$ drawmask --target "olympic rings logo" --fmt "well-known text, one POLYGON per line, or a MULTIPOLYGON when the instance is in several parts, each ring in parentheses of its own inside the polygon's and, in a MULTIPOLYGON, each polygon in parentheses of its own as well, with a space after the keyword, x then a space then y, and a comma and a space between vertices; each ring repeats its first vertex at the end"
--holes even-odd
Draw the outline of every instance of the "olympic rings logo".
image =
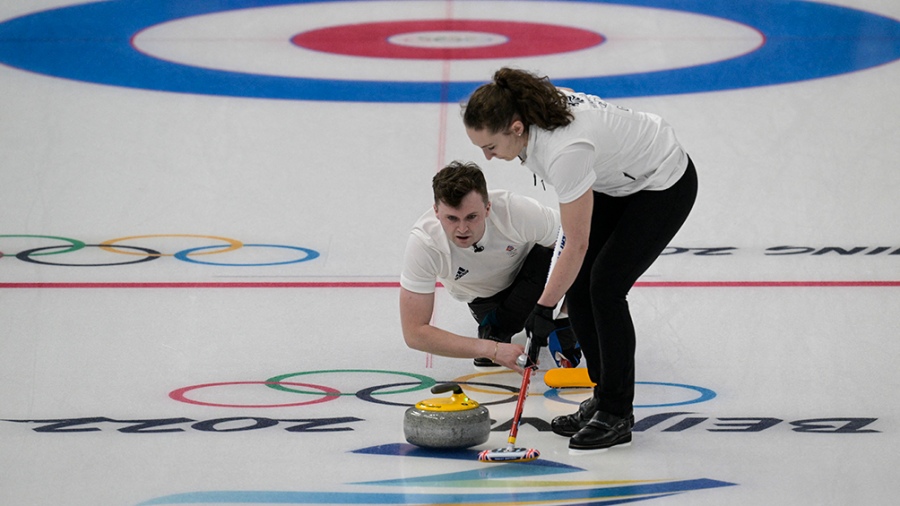
MULTIPOLYGON (((177 401, 195 405, 228 408, 281 408, 307 406, 336 400, 342 397, 352 396, 364 401, 383 405, 407 407, 414 405, 417 401, 407 403, 386 401, 377 397, 382 396, 408 393, 429 389, 440 382, 436 379, 423 375, 399 371, 356 369, 340 369, 297 372, 276 376, 264 381, 238 381, 210 383, 189 386, 177 389, 169 393, 170 398, 177 401), (193 392, 215 388, 242 386, 247 385, 261 385, 277 391, 314 397, 296 402, 264 404, 243 404, 207 401, 193 398, 193 392), (297 381, 293 379, 303 376, 339 374, 345 378, 352 374, 377 374, 398 375, 413 379, 416 381, 404 381, 364 387, 354 392, 346 393, 331 387, 318 384, 297 381)), ((497 401, 479 403, 487 406, 514 402, 518 396, 518 387, 492 383, 465 381, 466 377, 451 381, 468 386, 467 390, 474 391, 471 386, 496 388, 492 393, 502 392, 506 397, 497 401)))
POLYGON ((319 252, 305 247, 276 244, 247 244, 235 239, 209 235, 181 234, 157 234, 128 236, 91 244, 73 238, 45 235, 13 234, 0 234, 0 239, 45 239, 65 243, 29 248, 10 255, 0 248, 0 257, 13 256, 22 261, 35 264, 72 267, 96 267, 117 266, 144 263, 164 257, 172 257, 178 260, 194 264, 235 267, 255 267, 294 264, 312 260, 320 256, 319 252), (241 263, 216 262, 205 258, 210 255, 218 255, 236 251, 245 248, 276 250, 279 254, 288 249, 292 258, 264 262, 256 261, 241 263), (168 240, 199 239, 216 241, 216 244, 179 249, 172 253, 166 253, 154 248, 122 243, 161 238, 168 240), (124 260, 115 262, 70 263, 54 261, 48 259, 86 249, 97 248, 104 252, 122 256, 124 260))
MULTIPOLYGON (((263 381, 234 381, 200 384, 179 388, 169 393, 170 399, 194 405, 224 408, 281 408, 307 406, 333 401, 343 397, 354 397, 363 401, 382 405, 406 407, 415 405, 420 399, 410 402, 397 402, 387 401, 382 397, 422 391, 444 382, 428 376, 409 372, 371 369, 336 369, 305 371, 278 375, 263 381), (271 390, 308 397, 294 402, 258 403, 239 403, 197 399, 199 392, 214 389, 244 387, 249 385, 266 387, 271 390), (343 392, 333 387, 311 382, 311 376, 339 375, 344 382, 355 374, 372 375, 395 375, 414 380, 387 383, 364 387, 352 392, 343 392)), ((657 408, 706 402, 717 396, 714 391, 702 387, 673 383, 639 382, 637 384, 649 401, 634 406, 638 408, 657 408), (664 395, 659 395, 662 390, 666 391, 664 395)), ((502 371, 477 373, 446 381, 462 385, 467 392, 502 397, 498 400, 478 402, 482 405, 489 406, 516 402, 520 387, 489 381, 473 381, 499 375, 514 375, 513 371, 502 371)), ((547 400, 577 405, 578 401, 566 400, 565 396, 582 396, 591 389, 568 389, 564 392, 555 388, 551 388, 542 394, 547 400)), ((258 397, 260 392, 250 394, 258 397)))

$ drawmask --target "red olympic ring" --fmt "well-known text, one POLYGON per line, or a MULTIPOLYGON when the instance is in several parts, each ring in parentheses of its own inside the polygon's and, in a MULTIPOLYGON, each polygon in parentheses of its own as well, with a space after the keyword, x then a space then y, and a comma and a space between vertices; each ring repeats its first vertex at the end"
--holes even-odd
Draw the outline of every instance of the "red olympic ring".
POLYGON ((176 401, 203 406, 234 408, 272 408, 293 407, 316 404, 330 401, 338 398, 342 395, 338 390, 325 386, 302 383, 284 382, 252 381, 239 381, 235 382, 222 382, 196 385, 180 388, 169 393, 169 397, 176 401), (185 396, 187 392, 203 388, 222 386, 241 385, 265 385, 270 386, 274 384, 297 386, 317 389, 323 391, 323 397, 309 401, 282 404, 262 405, 248 405, 232 404, 210 403, 190 399, 185 396))

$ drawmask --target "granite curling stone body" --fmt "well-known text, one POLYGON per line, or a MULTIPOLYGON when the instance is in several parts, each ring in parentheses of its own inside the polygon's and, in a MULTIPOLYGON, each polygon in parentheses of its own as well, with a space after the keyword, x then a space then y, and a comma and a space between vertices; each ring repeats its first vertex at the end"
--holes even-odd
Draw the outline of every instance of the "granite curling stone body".
POLYGON ((491 424, 488 409, 465 395, 459 385, 451 383, 434 386, 430 391, 435 394, 452 391, 451 397, 424 400, 407 409, 404 420, 404 433, 407 441, 416 446, 439 449, 466 448, 484 443, 489 439, 491 424))

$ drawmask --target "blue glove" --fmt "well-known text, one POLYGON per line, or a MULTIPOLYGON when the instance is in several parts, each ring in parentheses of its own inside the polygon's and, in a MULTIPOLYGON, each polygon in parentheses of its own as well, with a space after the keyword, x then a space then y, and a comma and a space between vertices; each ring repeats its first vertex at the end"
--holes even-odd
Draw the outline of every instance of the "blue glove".
MULTIPOLYGON (((567 326, 559 327, 550 334, 549 341, 549 349, 558 367, 565 368, 578 367, 582 354, 580 347, 572 331, 571 326, 567 326)), ((568 323, 568 319, 557 320, 557 325, 568 323)))

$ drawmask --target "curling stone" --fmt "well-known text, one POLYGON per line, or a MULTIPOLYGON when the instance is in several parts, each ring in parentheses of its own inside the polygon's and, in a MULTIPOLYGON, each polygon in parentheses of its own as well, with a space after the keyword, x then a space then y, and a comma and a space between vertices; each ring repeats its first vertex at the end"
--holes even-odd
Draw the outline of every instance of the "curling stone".
POLYGON ((453 392, 450 397, 429 399, 421 401, 406 410, 404 420, 404 432, 406 440, 411 444, 425 448, 440 449, 466 448, 484 443, 489 439, 491 424, 488 409, 466 396, 460 386, 453 382, 432 387, 431 392, 435 394, 453 392))

